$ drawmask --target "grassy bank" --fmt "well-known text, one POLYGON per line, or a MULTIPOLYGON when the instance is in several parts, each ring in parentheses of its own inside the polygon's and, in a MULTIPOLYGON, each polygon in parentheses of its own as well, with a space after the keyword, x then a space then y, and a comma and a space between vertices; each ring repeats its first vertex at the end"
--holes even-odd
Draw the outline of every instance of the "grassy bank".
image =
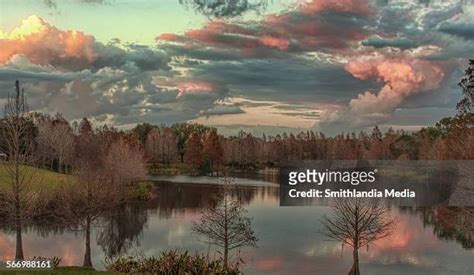
MULTIPOLYGON (((59 187, 66 184, 74 183, 75 177, 72 175, 63 174, 48 170, 31 167, 21 167, 27 171, 28 178, 31 178, 31 188, 48 192, 52 192, 59 187)), ((138 182, 130 187, 127 191, 130 199, 136 201, 143 201, 149 198, 151 186, 149 182, 138 182)), ((0 162, 0 191, 10 187, 11 178, 4 164, 0 162)))
MULTIPOLYGON (((74 177, 70 175, 62 174, 42 169, 31 167, 24 167, 24 165, 21 169, 27 172, 28 177, 31 179, 31 186, 34 187, 41 188, 54 189, 63 184, 74 181, 74 177)), ((4 163, 0 163, 0 189, 6 188, 10 185, 11 179, 8 173, 7 168, 4 163)))

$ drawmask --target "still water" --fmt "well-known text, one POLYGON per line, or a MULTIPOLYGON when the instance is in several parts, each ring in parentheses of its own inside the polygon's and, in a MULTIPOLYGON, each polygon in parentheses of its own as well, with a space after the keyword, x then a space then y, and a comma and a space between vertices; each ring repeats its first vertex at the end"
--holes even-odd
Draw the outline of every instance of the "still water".
MULTIPOLYGON (((323 206, 309 207, 280 207, 278 199, 279 191, 275 184, 270 184, 276 180, 263 175, 256 175, 253 180, 239 179, 236 196, 243 202, 253 220, 253 228, 259 237, 258 248, 245 248, 240 251, 240 256, 245 260, 244 273, 252 274, 346 274, 352 265, 352 254, 349 247, 342 247, 340 243, 327 240, 325 236, 320 233, 323 229, 318 220, 331 209, 323 206)), ((218 188, 215 178, 198 178, 175 177, 155 179, 155 196, 147 202, 124 207, 113 216, 106 218, 94 227, 92 245, 93 265, 98 269, 104 269, 104 260, 107 256, 124 255, 155 255, 164 250, 175 249, 179 250, 198 251, 218 257, 216 252, 201 241, 199 236, 192 233, 190 229, 193 221, 199 221, 202 208, 207 205, 218 188)), ((443 227, 442 223, 433 218, 433 209, 417 209, 392 207, 391 214, 398 219, 398 223, 391 237, 376 242, 369 247, 360 250, 360 267, 363 274, 474 274, 474 254, 472 237, 443 227)), ((61 256, 63 265, 80 265, 83 259, 84 247, 84 239, 80 232, 73 232, 58 228, 37 227, 29 227, 23 234, 25 257, 40 256, 61 256)), ((10 260, 14 256, 15 238, 11 232, 0 231, 0 260, 10 260)))

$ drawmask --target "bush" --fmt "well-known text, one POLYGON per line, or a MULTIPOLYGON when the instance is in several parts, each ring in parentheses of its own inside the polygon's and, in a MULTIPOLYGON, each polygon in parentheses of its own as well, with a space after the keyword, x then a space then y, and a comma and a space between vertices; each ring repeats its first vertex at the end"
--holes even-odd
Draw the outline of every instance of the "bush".
POLYGON ((150 191, 152 187, 152 183, 148 182, 140 182, 136 183, 132 184, 134 185, 129 186, 127 194, 128 194, 128 199, 132 200, 133 201, 145 201, 149 199, 150 197, 150 191))
POLYGON ((200 175, 207 175, 212 174, 213 171, 211 166, 211 162, 209 160, 205 160, 198 168, 198 171, 200 175))
POLYGON ((180 253, 176 251, 168 251, 161 254, 159 258, 152 257, 146 258, 123 257, 112 260, 108 259, 106 261, 107 270, 112 272, 129 273, 141 273, 164 274, 224 274, 222 275, 242 274, 237 264, 228 267, 224 267, 224 262, 222 259, 214 260, 208 260, 205 256, 197 254, 193 255, 188 254, 188 252, 180 253))

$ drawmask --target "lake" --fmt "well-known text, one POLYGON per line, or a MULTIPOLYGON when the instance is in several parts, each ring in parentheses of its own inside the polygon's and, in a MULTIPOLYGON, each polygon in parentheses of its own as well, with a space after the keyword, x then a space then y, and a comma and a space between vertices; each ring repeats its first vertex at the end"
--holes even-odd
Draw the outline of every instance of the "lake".
MULTIPOLYGON (((323 206, 301 207, 279 207, 279 187, 274 183, 277 179, 270 174, 263 173, 251 176, 252 179, 238 179, 235 196, 241 200, 248 211, 248 215, 253 217, 253 228, 259 239, 257 248, 243 248, 239 254, 245 261, 244 272, 250 274, 347 274, 352 263, 352 253, 349 247, 342 247, 340 242, 329 241, 320 233, 323 229, 319 219, 330 211, 329 207, 323 206)), ((107 255, 156 255, 161 251, 171 249, 197 251, 214 256, 218 256, 214 250, 200 240, 200 236, 193 234, 190 229, 193 221, 198 221, 201 215, 201 211, 209 202, 219 187, 215 178, 161 177, 155 179, 155 196, 146 202, 128 205, 110 217, 105 218, 94 227, 92 238, 92 255, 95 268, 104 270, 104 260, 107 255)), ((392 207, 390 213, 399 220, 391 237, 377 241, 368 247, 360 249, 360 267, 363 274, 474 274, 474 254, 472 237, 454 232, 435 219, 431 208, 414 209, 410 208, 392 207)), ((84 247, 84 240, 81 232, 73 232, 59 228, 49 227, 33 226, 26 229, 23 236, 25 256, 61 256, 63 265, 80 265, 83 259, 84 247)), ((14 233, 3 230, 0 234, 0 260, 11 260, 14 255, 15 242, 14 233)))

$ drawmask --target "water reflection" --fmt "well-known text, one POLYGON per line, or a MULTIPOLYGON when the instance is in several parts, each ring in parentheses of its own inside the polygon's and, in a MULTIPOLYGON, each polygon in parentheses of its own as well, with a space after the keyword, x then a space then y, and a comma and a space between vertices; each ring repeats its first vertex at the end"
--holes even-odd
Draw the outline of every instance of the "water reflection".
MULTIPOLYGON (((244 249, 242 255, 246 261, 245 272, 252 274, 265 274, 269 272, 280 274, 345 274, 352 264, 352 251, 346 247, 342 248, 340 243, 326 241, 326 237, 317 233, 323 229, 318 220, 331 209, 327 207, 279 207, 278 203, 279 189, 272 185, 241 186, 235 195, 246 205, 250 216, 254 216, 253 227, 259 237, 259 248, 244 249)), ((191 222, 199 219, 202 208, 209 204, 211 196, 219 190, 216 185, 208 184, 176 183, 162 182, 156 184, 156 196, 144 203, 128 205, 110 216, 101 218, 99 226, 93 228, 91 244, 93 265, 97 268, 102 268, 105 257, 123 254, 140 255, 153 255, 168 249, 174 249, 207 252, 208 246, 198 241, 198 236, 191 234, 191 222)), ((446 225, 445 221, 434 217, 435 208, 421 209, 393 207, 390 211, 399 221, 391 237, 375 242, 368 250, 360 249, 360 267, 363 274, 474 274, 473 251, 465 248, 472 248, 472 235, 467 235, 446 225)), ((48 256, 61 256, 63 265, 81 265, 84 251, 82 235, 57 227, 36 224, 29 226, 24 232, 24 249, 26 258, 37 255, 48 256)), ((14 233, 4 227, 0 233, 0 260, 9 260, 14 256, 15 240, 14 233)))
POLYGON ((97 244, 101 247, 104 254, 110 258, 125 254, 133 246, 140 246, 140 236, 142 233, 148 220, 148 215, 145 207, 141 204, 132 204, 123 206, 114 213, 104 218, 102 222, 102 227, 97 236, 97 244))
POLYGON ((428 226, 432 228, 433 231, 439 238, 447 240, 454 240, 461 244, 464 249, 474 249, 474 207, 451 207, 439 206, 437 207, 425 208, 404 207, 400 210, 414 214, 418 214, 423 222, 424 226, 428 226))

